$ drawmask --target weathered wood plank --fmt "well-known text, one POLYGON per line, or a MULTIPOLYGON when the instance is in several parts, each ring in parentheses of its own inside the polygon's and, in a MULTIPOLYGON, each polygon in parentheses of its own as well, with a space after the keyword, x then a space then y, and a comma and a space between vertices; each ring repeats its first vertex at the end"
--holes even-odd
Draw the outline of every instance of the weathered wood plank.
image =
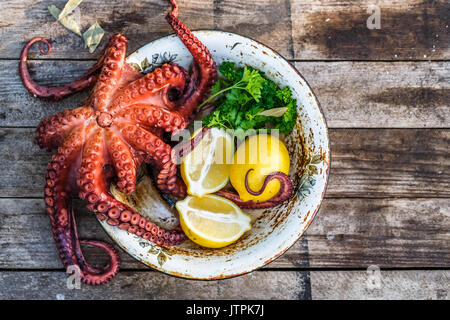
POLYGON ((44 180, 45 171, 47 167, 46 163, 50 160, 51 154, 40 149, 33 143, 34 137, 34 129, 0 129, 0 140, 3 158, 0 161, 1 178, 6 179, 0 189, 0 196, 5 197, 11 196, 14 197, 41 197, 44 180))
POLYGON ((321 62, 296 62, 295 66, 303 75, 316 94, 321 105, 330 128, 348 128, 352 127, 365 128, 381 127, 386 128, 405 128, 412 127, 417 128, 450 127, 450 62, 398 62, 394 63, 372 62, 337 62, 333 63, 321 62))
POLYGON ((365 299, 416 300, 450 300, 450 272, 442 270, 433 271, 429 270, 419 271, 386 271, 380 270, 380 277, 379 288, 376 281, 369 285, 371 274, 364 271, 349 271, 311 272, 310 276, 311 280, 311 290, 312 298, 317 300, 326 299, 330 300, 365 299))
MULTIPOLYGON (((383 127, 426 128, 450 127, 450 62, 423 62, 419 63, 399 62, 394 63, 352 62, 296 62, 295 67, 302 73, 313 89, 323 107, 328 126, 332 128, 364 127, 369 128, 383 127)), ((0 126, 35 126, 45 117, 62 110, 80 105, 89 92, 83 92, 58 102, 49 102, 34 98, 24 89, 18 74, 18 61, 0 61, 0 126)), ((88 69, 94 63, 90 61, 35 61, 29 63, 33 75, 39 83, 47 85, 58 85, 74 79, 88 69)))
POLYGON ((103 286, 93 287, 82 285, 81 289, 67 289, 67 276, 62 272, 37 271, 33 272, 3 271, 0 275, 0 299, 91 299, 186 299, 190 300, 203 299, 244 299, 267 300, 332 299, 429 299, 441 300, 449 299, 448 287, 449 283, 449 275, 447 271, 381 271, 381 287, 372 289, 367 283, 368 275, 365 271, 314 271, 310 272, 302 271, 259 271, 231 279, 211 281, 199 281, 179 279, 157 272, 122 272, 111 282, 103 286))
MULTIPOLYGON (((450 177, 449 173, 450 163, 449 149, 450 129, 330 129, 330 136, 332 155, 331 172, 326 197, 450 197, 450 177)), ((51 154, 33 145, 34 129, 30 128, 0 128, 0 140, 2 147, 2 152, 0 156, 0 197, 41 197, 46 167, 51 154)))
MULTIPOLYGON (((430 266, 447 268, 450 262, 450 199, 427 199, 419 198, 417 199, 325 199, 318 215, 307 231, 307 236, 309 255, 309 262, 311 267, 334 267, 338 268, 353 267, 367 267, 371 265, 376 265, 382 268, 421 267, 430 266)), ((288 252, 286 258, 295 265, 295 252, 288 252)))
MULTIPOLYGON (((83 40, 75 34, 68 31, 56 22, 47 9, 50 4, 54 4, 59 8, 63 7, 67 0, 61 0, 49 2, 29 0, 25 1, 7 0, 2 2, 2 9, 0 13, 0 33, 2 40, 0 47, 0 58, 18 58, 22 47, 28 40, 34 37, 50 37, 56 41, 51 55, 45 56, 38 54, 38 50, 34 49, 32 53, 40 58, 75 59, 90 59, 95 58, 99 55, 101 50, 97 50, 93 55, 83 48, 83 40)), ((98 21, 106 33, 100 46, 102 48, 111 35, 120 32, 129 38, 129 52, 132 52, 147 43, 163 36, 173 33, 164 18, 169 8, 168 2, 164 0, 133 0, 125 1, 116 0, 112 1, 85 1, 80 6, 80 14, 79 23, 84 31, 92 24, 98 21)), ((182 0, 178 1, 180 8, 180 18, 192 29, 214 29, 214 13, 212 0, 182 0)))
MULTIPOLYGON (((365 60, 378 59, 391 60, 428 59, 448 59, 450 55, 448 26, 449 14, 449 6, 446 0, 432 1, 412 0, 406 1, 378 1, 381 11, 381 29, 368 30, 366 22, 371 13, 366 12, 371 1, 335 1, 283 0, 269 1, 203 0, 189 1, 179 1, 181 19, 192 29, 219 29, 239 33, 262 42, 278 51, 288 58, 313 60, 322 59, 361 59, 365 60)), ((83 47, 81 38, 69 32, 57 24, 47 10, 48 1, 20 1, 8 0, 2 2, 0 33, 3 41, 0 47, 0 58, 17 58, 25 41, 35 36, 47 36, 56 39, 57 43, 51 57, 65 59, 87 59, 92 57, 83 47)), ((134 50, 152 40, 172 32, 163 18, 169 6, 162 0, 129 1, 92 1, 83 3, 80 7, 82 13, 80 21, 83 30, 97 20, 107 32, 105 39, 114 32, 121 32, 130 38, 130 49, 134 50)), ((64 5, 65 0, 54 1, 59 8, 64 5)))
POLYGON ((450 35, 449 31, 450 3, 446 0, 429 1, 417 0, 404 0, 358 1, 350 0, 344 1, 330 0, 326 1, 316 0, 291 0, 292 23, 294 52, 294 59, 317 59, 378 60, 421 60, 448 59, 450 55, 450 35), (380 29, 368 29, 367 20, 375 11, 368 11, 369 6, 376 4, 380 10, 380 29))
POLYGON ((201 281, 181 279, 158 272, 135 272, 120 272, 116 278, 106 285, 94 287, 82 285, 81 289, 67 289, 67 278, 65 273, 61 272, 0 272, 0 285, 2 289, 0 293, 0 299, 103 299, 164 299, 236 299, 244 296, 250 299, 306 299, 310 291, 309 276, 308 272, 259 272, 255 272, 232 279, 209 281, 201 281))
MULTIPOLYGON (((0 61, 0 102, 1 106, 0 113, 0 126, 37 126, 40 121, 46 117, 63 110, 78 107, 88 95, 89 91, 88 89, 74 95, 70 96, 63 100, 58 102, 45 101, 40 99, 35 98, 25 89, 19 76, 18 61, 14 60, 10 61, 0 61)), ((53 61, 35 62, 29 63, 30 72, 35 80, 40 84, 48 86, 53 86, 63 84, 76 79, 89 69, 89 67, 93 65, 94 61, 75 61, 53 61)))
POLYGON ((331 171, 327 193, 329 197, 413 197, 449 197, 450 177, 449 173, 450 159, 449 154, 450 131, 438 129, 422 129, 418 130, 406 129, 373 130, 369 129, 335 129, 330 131, 330 136, 332 155, 331 171))
MULTIPOLYGON (((180 19, 191 29, 219 29, 239 33, 256 39, 274 48, 289 58, 293 58, 289 1, 284 0, 244 1, 246 2, 232 0, 222 1, 205 0, 189 1, 178 1, 180 9, 180 19)), ((0 48, 0 58, 18 58, 22 47, 26 41, 35 36, 46 36, 55 39, 57 43, 51 55, 47 56, 37 55, 38 50, 33 50, 33 55, 44 59, 48 58, 69 59, 87 59, 98 56, 100 49, 93 55, 89 54, 83 47, 82 39, 71 33, 56 23, 54 19, 47 10, 48 2, 44 1, 33 2, 29 0, 18 3, 12 0, 7 0, 2 5, 4 10, 0 13, 0 17, 5 17, 5 22, 1 29, 3 42, 0 48)), ((98 21, 106 33, 101 47, 112 33, 120 32, 129 38, 129 53, 145 44, 160 37, 173 33, 164 18, 169 6, 167 1, 146 0, 140 1, 130 1, 92 1, 83 3, 80 7, 81 15, 80 23, 84 31, 93 22, 98 21)), ((64 0, 51 3, 61 8, 64 4, 64 0)))
MULTIPOLYGON (((450 205, 448 199, 325 199, 318 215, 304 236, 282 256, 267 266, 269 268, 366 268, 370 265, 377 265, 383 268, 448 267, 450 260, 448 245, 450 241, 450 205)), ((0 269, 53 269, 62 268, 51 233, 50 224, 44 208, 44 201, 40 199, 0 199, 0 269)), ((94 217, 83 208, 76 208, 79 236, 85 239, 93 238, 111 242, 94 217)), ((86 246, 85 255, 88 261, 102 265, 108 261, 102 252, 86 246)), ((123 269, 147 269, 144 265, 137 262, 120 249, 123 269)))
POLYGON ((252 0, 248 1, 232 0, 216 0, 214 3, 214 28, 239 34, 256 40, 266 45, 275 50, 288 59, 294 58, 294 50, 292 41, 291 20, 291 7, 290 0, 252 0))

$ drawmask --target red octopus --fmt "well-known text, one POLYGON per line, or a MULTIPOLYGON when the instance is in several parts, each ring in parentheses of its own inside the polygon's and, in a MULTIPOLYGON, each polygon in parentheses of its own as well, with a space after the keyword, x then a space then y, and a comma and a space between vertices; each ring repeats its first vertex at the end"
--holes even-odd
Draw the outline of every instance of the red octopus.
MULTIPOLYGON (((172 8, 165 18, 194 58, 191 74, 175 63, 168 63, 144 76, 125 63, 127 39, 119 34, 113 35, 96 64, 83 76, 74 82, 58 87, 44 87, 33 81, 27 67, 28 52, 33 43, 38 43, 41 54, 51 53, 51 38, 35 38, 29 41, 22 50, 19 68, 24 85, 30 93, 37 97, 49 100, 58 100, 94 84, 91 94, 81 107, 58 113, 43 120, 36 129, 36 142, 40 147, 50 150, 57 149, 47 167, 45 188, 45 204, 51 221, 53 234, 63 264, 66 269, 74 266, 78 268, 82 281, 87 284, 96 285, 108 282, 117 274, 120 263, 119 255, 111 245, 99 241, 78 239, 72 201, 77 195, 88 203, 87 208, 96 213, 97 219, 163 246, 177 245, 187 238, 180 229, 166 230, 153 223, 128 206, 115 199, 109 191, 110 182, 116 177, 116 183, 120 191, 131 194, 135 189, 137 170, 142 163, 151 163, 156 172, 156 185, 162 192, 180 198, 186 197, 186 186, 177 173, 177 167, 172 155, 172 147, 163 140, 163 133, 174 133, 185 128, 190 123, 198 106, 202 101, 217 77, 216 66, 208 50, 177 17, 179 8, 174 0, 169 0, 172 8), (81 250, 81 243, 105 249, 110 258, 110 263, 105 268, 96 268, 87 263, 81 250), (46 45, 46 51, 41 47, 42 43, 46 45)), ((260 191, 247 190, 254 195, 261 194, 270 180, 277 179, 282 183, 279 193, 270 200, 260 203, 249 201, 243 202, 235 192, 222 190, 216 193, 235 202, 243 208, 263 208, 272 207, 289 198, 292 192, 292 182, 288 176, 278 171, 267 177, 260 191)), ((181 148, 185 153, 191 151, 198 139, 194 139, 181 148)), ((207 130, 203 129, 200 139, 207 130)))
POLYGON ((41 53, 49 54, 51 50, 51 39, 35 38, 29 41, 22 50, 19 69, 24 85, 36 97, 52 100, 58 100, 94 84, 91 94, 81 107, 56 114, 45 119, 39 124, 36 133, 36 141, 39 146, 48 150, 57 149, 48 165, 45 186, 45 202, 52 226, 53 233, 64 267, 77 266, 81 274, 81 279, 84 283, 94 285, 106 283, 117 274, 120 262, 117 252, 111 245, 97 241, 78 240, 72 203, 72 199, 77 195, 88 202, 87 208, 96 213, 97 218, 157 244, 166 246, 179 244, 186 238, 181 230, 165 230, 151 222, 131 208, 115 199, 109 192, 109 185, 112 178, 117 175, 117 187, 123 192, 130 193, 135 190, 137 168, 144 162, 151 163, 157 172, 156 184, 161 191, 179 197, 185 197, 186 187, 177 174, 177 168, 171 156, 171 147, 161 139, 164 132, 173 133, 186 127, 217 76, 216 66, 208 50, 177 17, 178 10, 176 2, 171 0, 172 9, 165 17, 194 58, 191 76, 186 70, 174 63, 167 64, 146 75, 137 72, 125 62, 127 39, 118 33, 112 37, 95 65, 81 78, 69 84, 57 87, 43 87, 33 81, 27 68, 27 58, 29 47, 38 42, 41 53), (107 252, 111 262, 105 268, 96 268, 88 264, 81 251, 80 244, 86 244, 102 248, 107 252), (46 51, 41 46, 42 42, 48 47, 46 51))

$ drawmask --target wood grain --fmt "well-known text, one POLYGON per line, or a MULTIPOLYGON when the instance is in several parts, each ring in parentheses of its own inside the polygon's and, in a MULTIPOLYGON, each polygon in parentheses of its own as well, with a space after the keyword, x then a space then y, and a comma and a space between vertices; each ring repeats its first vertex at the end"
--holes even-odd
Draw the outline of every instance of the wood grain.
MULTIPOLYGON (((316 60, 320 59, 373 60, 441 60, 450 58, 448 21, 450 13, 448 1, 444 0, 432 1, 418 0, 400 1, 377 1, 381 11, 381 29, 370 30, 365 23, 371 14, 367 10, 372 1, 302 0, 250 0, 246 1, 228 0, 184 0, 179 2, 181 19, 192 29, 219 29, 238 33, 255 39, 273 48, 289 59, 316 60)), ((48 1, 21 1, 7 0, 2 2, 0 33, 2 37, 0 48, 0 58, 18 58, 24 42, 35 36, 50 36, 58 42, 51 56, 40 58, 77 59, 88 59, 92 57, 83 47, 81 38, 71 33, 56 23, 47 10, 48 1)), ((130 49, 134 50, 146 43, 172 32, 163 18, 169 7, 164 0, 138 0, 120 1, 92 1, 83 3, 80 7, 81 13, 80 23, 83 30, 97 20, 106 31, 105 40, 113 33, 119 32, 125 34, 130 40, 130 49)), ((52 1, 56 6, 62 8, 66 0, 52 1)))
POLYGON ((281 299, 285 297, 291 299, 306 299, 310 291, 309 276, 307 272, 289 272, 283 273, 265 272, 256 272, 232 279, 211 281, 200 281, 181 279, 169 276, 159 272, 120 272, 113 281, 105 285, 94 287, 82 285, 81 289, 67 289, 67 275, 63 272, 47 272, 0 272, 0 285, 2 289, 0 293, 0 299, 81 299, 99 299, 103 300, 110 299, 143 299, 147 300, 160 299, 164 300, 173 299, 235 299, 239 297, 245 297, 249 299, 281 299), (272 290, 267 290, 268 285, 272 290))
POLYGON ((291 20, 291 5, 290 0, 253 0, 249 1, 231 0, 216 0, 214 3, 214 28, 239 34, 254 39, 272 48, 288 59, 294 58, 294 50, 292 41, 291 20))
MULTIPOLYGON (((319 100, 330 128, 348 128, 352 127, 365 128, 409 128, 450 128, 450 122, 450 62, 422 62, 418 63, 404 62, 389 63, 359 62, 296 62, 295 66, 309 83, 319 100)), ((0 61, 0 103, 2 107, 0 111, 0 126, 35 126, 44 118, 58 111, 79 106, 87 95, 88 90, 58 102, 48 102, 34 98, 25 90, 18 74, 18 61, 0 61)), ((65 83, 79 76, 94 63, 90 61, 35 61, 29 63, 33 76, 39 83, 51 86, 65 83)))
MULTIPOLYGON (((216 29, 239 33, 254 38, 276 49, 281 53, 289 58, 293 58, 293 53, 290 16, 290 2, 286 0, 242 1, 228 0, 224 1, 202 0, 178 1, 181 20, 192 30, 201 29, 216 29)), ((9 0, 2 5, 4 9, 0 16, 15 17, 1 27, 5 40, 0 50, 0 58, 18 58, 22 47, 26 41, 35 36, 45 36, 50 37, 56 41, 52 54, 48 56, 37 55, 37 50, 33 50, 33 56, 45 59, 89 59, 98 56, 100 49, 93 55, 84 50, 82 39, 66 30, 56 22, 47 9, 48 4, 45 0, 40 2, 24 1, 19 5, 17 1, 9 0)), ((164 18, 169 6, 167 1, 159 0, 141 0, 117 1, 101 1, 87 2, 80 5, 81 17, 80 21, 83 31, 91 24, 97 21, 106 31, 101 47, 111 34, 119 32, 129 37, 129 52, 132 52, 148 42, 173 33, 164 18)), ((64 5, 65 1, 51 2, 61 9, 64 5)))
MULTIPOLYGON (((327 192, 319 213, 305 235, 282 256, 261 270, 233 279, 208 282, 183 280, 153 271, 121 251, 122 270, 114 281, 105 286, 68 290, 42 199, 44 173, 50 154, 33 145, 34 127, 45 117, 65 109, 78 106, 89 92, 84 92, 56 103, 36 100, 24 90, 18 74, 18 60, 23 44, 34 36, 48 36, 56 40, 51 54, 45 57, 32 48, 30 68, 33 75, 41 84, 56 85, 75 79, 92 65, 101 50, 91 55, 83 47, 82 39, 60 26, 48 12, 47 6, 53 4, 62 9, 66 1, 3 0, 0 14, 0 147, 0 299, 353 299, 449 299, 449 272, 444 270, 383 270, 383 268, 448 269, 450 258, 449 244, 450 240, 450 157, 449 153, 450 127, 450 38, 449 34, 450 4, 447 0, 381 0, 376 2, 381 11, 381 29, 368 29, 366 23, 372 1, 338 0, 178 0, 181 20, 192 29, 218 29, 238 33, 266 44, 291 61, 307 80, 318 97, 327 119, 332 151, 331 172, 327 192), (382 267, 380 288, 370 289, 367 281, 370 276, 365 269, 371 265, 382 267), (346 268, 362 269, 353 272, 346 268)), ((163 17, 169 8, 166 0, 93 1, 82 2, 80 21, 83 31, 97 20, 106 31, 102 46, 111 34, 119 32, 129 37, 129 53, 152 40, 173 33, 163 17)), ((77 204, 80 237, 111 241, 91 214, 77 204)), ((85 248, 87 260, 100 265, 107 262, 103 253, 91 248, 85 248)))
MULTIPOLYGON (((450 253, 448 249, 450 238, 450 208, 448 199, 325 199, 318 215, 303 237, 282 256, 267 266, 269 268, 294 268, 298 269, 319 268, 366 268, 372 264, 384 268, 447 267, 450 262, 450 253)), ((0 269, 58 269, 62 267, 52 236, 49 220, 45 212, 43 199, 0 199, 0 269)), ((111 242, 95 218, 81 206, 76 206, 76 214, 79 233, 82 239, 98 239, 111 242)), ((95 264, 103 265, 108 263, 103 252, 87 247, 84 250, 87 260, 95 264)), ((145 265, 137 262, 120 249, 123 270, 148 269, 145 265)))
POLYGON ((450 127, 450 62, 397 62, 393 63, 377 62, 296 62, 295 66, 307 81, 317 96, 327 120, 327 125, 331 128, 348 128, 352 127, 365 128, 427 128, 450 127))
POLYGON ((427 299, 440 300, 449 299, 448 293, 449 275, 447 271, 381 271, 381 287, 372 289, 367 284, 368 274, 364 271, 314 271, 310 272, 300 271, 265 271, 255 272, 232 279, 209 281, 198 281, 179 279, 157 272, 121 272, 111 283, 97 287, 82 286, 81 289, 67 289, 67 279, 65 273, 61 272, 38 271, 32 272, 9 271, 0 273, 0 299, 41 299, 56 300, 87 299, 92 300, 121 299, 186 299, 190 300, 205 299, 218 299, 223 300, 234 299, 277 300, 326 299, 427 299))
POLYGON ((449 290, 450 282, 450 274, 448 271, 440 270, 433 271, 429 270, 397 271, 387 271, 381 270, 379 287, 367 285, 370 275, 367 271, 342 271, 320 272, 311 272, 310 276, 311 282, 311 294, 313 299, 344 300, 350 299, 365 300, 383 299, 394 300, 450 300, 450 294, 449 290))
POLYGON ((345 1, 329 0, 325 1, 317 0, 291 0, 292 27, 294 50, 294 59, 301 59, 314 60, 318 59, 343 60, 423 60, 450 59, 450 40, 449 31, 450 3, 446 0, 427 1, 421 0, 399 0, 361 1, 349 0, 345 1), (374 12, 368 11, 369 5, 376 4, 380 10, 380 29, 368 29, 367 20, 374 12))
MULTIPOLYGON (((447 268, 450 263, 450 199, 426 199, 422 198, 408 199, 364 199, 356 198, 354 199, 327 199, 323 202, 320 212, 307 231, 307 237, 310 266, 321 268, 325 267, 340 268, 352 267, 365 268, 371 265, 376 265, 382 268, 440 267, 447 268)), ((295 252, 288 252, 286 258, 295 265, 295 252)))
POLYGON ((438 129, 345 129, 330 130, 330 137, 332 154, 331 171, 326 196, 334 197, 449 197, 450 178, 449 171, 450 159, 449 155, 450 131, 438 129))
MULTIPOLYGON (((2 40, 0 47, 0 58, 18 59, 22 48, 26 41, 34 37, 50 37, 56 41, 51 55, 45 56, 38 54, 38 50, 33 50, 33 55, 41 58, 64 59, 90 59, 95 58, 99 55, 101 50, 96 50, 95 54, 90 54, 83 46, 83 39, 64 28, 52 17, 47 8, 51 3, 62 9, 67 0, 50 1, 40 1, 28 0, 24 1, 6 0, 2 2, 2 9, 0 13, 0 33, 2 40)), ((170 27, 164 18, 169 8, 167 0, 114 0, 112 1, 85 1, 79 6, 80 12, 79 23, 83 31, 97 21, 105 31, 100 48, 104 45, 112 34, 121 33, 127 36, 130 40, 128 47, 131 52, 151 41, 173 33, 170 27)), ((213 0, 182 0, 178 1, 180 8, 180 19, 192 29, 214 29, 213 0)))
MULTIPOLYGON (((450 197, 450 161, 449 150, 450 130, 446 129, 333 129, 329 130, 332 152, 331 172, 325 197, 406 197, 410 198, 419 197, 450 197)), ((41 150, 33 144, 34 128, 0 128, 0 140, 3 151, 0 155, 0 197, 42 197, 44 178, 47 163, 51 156, 47 151, 41 150)))

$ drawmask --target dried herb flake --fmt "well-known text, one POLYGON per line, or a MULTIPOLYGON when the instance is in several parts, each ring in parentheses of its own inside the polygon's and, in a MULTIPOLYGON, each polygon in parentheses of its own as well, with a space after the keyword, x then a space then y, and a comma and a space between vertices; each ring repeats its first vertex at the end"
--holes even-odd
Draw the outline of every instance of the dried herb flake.
POLYGON ((75 33, 80 36, 82 36, 81 31, 79 26, 76 22, 75 20, 68 16, 66 16, 59 18, 61 11, 60 9, 53 5, 52 5, 48 7, 49 11, 55 19, 59 21, 65 28, 75 33))
POLYGON ((69 0, 66 4, 63 9, 59 14, 57 20, 59 21, 63 18, 67 16, 75 9, 76 9, 83 0, 69 0))
POLYGON ((289 109, 286 107, 279 107, 277 108, 276 108, 265 110, 257 114, 259 116, 267 116, 280 117, 284 115, 284 113, 289 109))
POLYGON ((89 52, 92 54, 100 43, 103 36, 105 32, 104 31, 98 23, 96 21, 89 29, 84 32, 83 37, 85 44, 85 48, 88 48, 89 52))

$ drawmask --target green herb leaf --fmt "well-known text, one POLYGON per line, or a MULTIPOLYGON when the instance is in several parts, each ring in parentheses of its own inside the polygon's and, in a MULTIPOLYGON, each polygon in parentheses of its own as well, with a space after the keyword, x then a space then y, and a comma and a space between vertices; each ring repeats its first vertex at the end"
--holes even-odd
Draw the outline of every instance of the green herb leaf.
POLYGON ((266 110, 263 111, 257 114, 259 116, 267 116, 280 117, 284 115, 284 113, 289 109, 286 107, 281 107, 277 108, 274 108, 266 110))
POLYGON ((256 130, 265 128, 269 123, 271 128, 277 129, 284 134, 289 134, 292 130, 296 123, 297 113, 297 101, 292 97, 292 93, 289 87, 281 89, 272 81, 265 78, 263 73, 249 66, 243 67, 236 67, 234 63, 230 62, 224 62, 219 67, 219 71, 225 77, 218 80, 211 90, 211 96, 198 107, 200 108, 214 98, 216 107, 215 111, 203 118, 202 123, 204 127, 214 127, 232 129, 254 129, 256 130))
POLYGON ((233 81, 237 80, 235 78, 235 64, 232 62, 224 62, 220 65, 219 69, 220 73, 226 78, 229 80, 233 81))
POLYGON ((56 19, 67 29, 75 33, 80 36, 82 36, 80 28, 76 22, 75 20, 68 16, 65 16, 59 19, 59 18, 61 11, 60 9, 53 5, 52 5, 48 7, 49 11, 55 19, 56 19))
POLYGON ((256 101, 257 103, 261 97, 261 92, 264 82, 266 81, 257 70, 253 69, 253 70, 246 67, 245 66, 244 71, 241 82, 247 83, 247 84, 245 88, 253 97, 256 101))
POLYGON ((93 53, 97 47, 100 43, 103 36, 105 32, 104 31, 98 23, 96 21, 96 23, 92 25, 89 29, 84 32, 83 37, 85 44, 85 48, 88 48, 90 53, 93 53))
POLYGON ((138 63, 132 62, 128 62, 129 65, 137 71, 140 72, 142 71, 140 65, 138 63))
POLYGON ((73 10, 79 6, 79 4, 84 0, 69 0, 65 5, 63 9, 59 14, 57 20, 59 21, 63 18, 70 14, 73 10))
POLYGON ((211 88, 210 91, 211 95, 214 95, 220 91, 222 87, 222 83, 223 81, 222 79, 218 79, 211 88))

